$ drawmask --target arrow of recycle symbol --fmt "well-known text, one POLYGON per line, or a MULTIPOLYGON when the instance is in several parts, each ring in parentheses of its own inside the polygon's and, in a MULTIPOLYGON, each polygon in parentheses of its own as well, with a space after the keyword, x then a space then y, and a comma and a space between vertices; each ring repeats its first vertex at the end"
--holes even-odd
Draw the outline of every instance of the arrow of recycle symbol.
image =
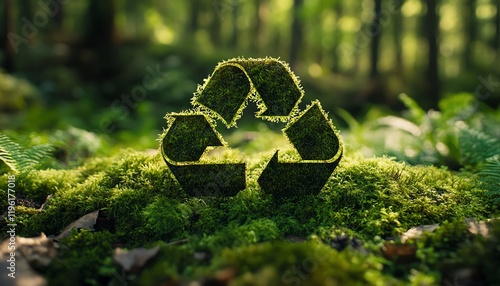
POLYGON ((246 163, 204 163, 199 161, 207 148, 227 145, 220 134, 215 129, 216 119, 221 120, 228 128, 235 126, 249 100, 257 103, 258 111, 255 117, 271 121, 279 121, 288 123, 282 131, 298 152, 302 160, 298 162, 279 162, 277 150, 257 181, 264 192, 277 197, 284 197, 319 193, 337 166, 342 157, 343 145, 338 132, 317 100, 312 102, 304 111, 300 112, 298 106, 304 94, 298 79, 285 63, 273 58, 255 59, 238 58, 219 63, 210 77, 205 80, 203 85, 199 86, 192 99, 193 110, 180 113, 172 113, 165 115, 169 126, 162 135, 160 147, 165 162, 179 184, 190 196, 206 196, 210 195, 231 196, 246 188, 246 163))

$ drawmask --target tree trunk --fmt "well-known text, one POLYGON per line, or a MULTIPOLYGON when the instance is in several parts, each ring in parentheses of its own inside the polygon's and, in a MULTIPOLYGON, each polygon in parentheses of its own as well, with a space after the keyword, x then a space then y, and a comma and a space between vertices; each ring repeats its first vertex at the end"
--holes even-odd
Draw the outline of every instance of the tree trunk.
POLYGON ((303 5, 303 0, 294 0, 292 9, 293 13, 293 18, 291 30, 291 46, 289 63, 292 68, 296 67, 299 55, 300 47, 302 42, 303 36, 303 25, 300 13, 303 5))
POLYGON ((61 29, 64 17, 64 11, 65 5, 58 5, 58 10, 54 18, 55 25, 57 29, 61 29))
POLYGON ((12 44, 9 40, 9 33, 13 32, 12 9, 13 8, 12 4, 12 0, 5 0, 4 5, 3 17, 4 21, 3 22, 2 48, 4 51, 4 61, 3 66, 6 72, 10 73, 14 72, 15 68, 15 53, 12 44))
POLYGON ((382 0, 375 0, 374 11, 374 17, 372 22, 370 25, 370 30, 372 38, 370 49, 370 78, 374 79, 378 77, 379 73, 377 65, 378 65, 379 53, 379 46, 382 26, 380 22, 381 18, 381 10, 382 0))
POLYGON ((403 1, 399 1, 398 6, 394 8, 400 12, 393 12, 393 35, 395 54, 395 70, 398 75, 403 75, 402 43, 403 29, 403 25, 402 16, 400 11, 402 4, 403 6, 403 1))
POLYGON ((430 108, 437 108, 440 95, 440 83, 438 69, 438 41, 437 41, 439 33, 439 17, 437 13, 437 0, 427 0, 427 14, 425 18, 426 23, 426 27, 425 32, 428 44, 428 60, 427 73, 426 94, 428 97, 427 101, 430 108))
POLYGON ((219 47, 221 42, 221 18, 216 14, 214 14, 211 20, 211 22, 209 28, 210 35, 211 41, 214 47, 219 47))
POLYGON ((492 47, 496 52, 496 59, 498 64, 496 65, 500 64, 500 0, 496 0, 496 11, 497 11, 496 15, 493 20, 495 25, 496 29, 495 37, 492 40, 492 47))
POLYGON ((339 47, 342 40, 342 33, 340 30, 339 25, 340 21, 339 21, 342 16, 342 3, 338 2, 337 1, 334 8, 336 20, 335 20, 334 41, 332 48, 332 72, 335 73, 339 73, 340 71, 340 56, 339 47))
POLYGON ((232 8, 231 12, 232 16, 232 33, 230 39, 230 47, 232 48, 236 48, 238 44, 239 33, 237 20, 238 20, 239 9, 239 5, 234 5, 232 8))
MULTIPOLYGON (((87 29, 82 47, 84 57, 78 57, 80 70, 86 79, 91 79, 97 82, 104 82, 112 80, 120 72, 122 63, 118 58, 117 35, 114 21, 115 15, 115 0, 109 0, 105 1, 99 0, 90 0, 87 12, 87 29)), ((116 95, 111 91, 101 90, 102 98, 113 99, 116 95)))
POLYGON ((191 33, 193 36, 198 29, 199 27, 199 17, 200 3, 201 5, 200 0, 191 0, 190 3, 190 9, 189 11, 190 15, 189 30, 191 33))
POLYGON ((261 3, 262 0, 255 0, 255 8, 254 21, 253 34, 251 44, 251 50, 255 52, 258 52, 260 44, 260 38, 262 22, 260 15, 261 3))
POLYGON ((464 69, 468 70, 473 67, 474 62, 474 58, 472 50, 472 46, 475 40, 476 28, 476 18, 475 14, 476 2, 475 0, 467 0, 465 7, 465 27, 467 27, 465 44, 466 46, 464 54, 464 69))
POLYGON ((88 21, 87 31, 85 39, 85 46, 89 48, 111 48, 116 42, 117 38, 116 29, 114 21, 115 15, 115 9, 114 0, 109 0, 105 1, 99 0, 91 0, 87 13, 87 23, 88 21))

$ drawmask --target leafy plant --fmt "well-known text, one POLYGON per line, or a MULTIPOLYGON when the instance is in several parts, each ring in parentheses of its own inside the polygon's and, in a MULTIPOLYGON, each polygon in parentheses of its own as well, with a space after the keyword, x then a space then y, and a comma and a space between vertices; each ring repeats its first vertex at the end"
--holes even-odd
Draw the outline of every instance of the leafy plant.
MULTIPOLYGON (((50 156, 53 150, 52 145, 46 144, 38 145, 28 148, 24 147, 10 139, 9 137, 4 134, 0 133, 0 161, 2 161, 8 169, 16 173, 20 172, 24 172, 37 165, 44 159, 50 156)), ((7 171, 3 171, 0 164, 0 173, 6 173, 7 171)))
POLYGON ((493 197, 493 202, 498 205, 500 205, 500 155, 495 155, 485 160, 482 170, 478 173, 481 179, 485 186, 488 190, 489 195, 493 197))
MULTIPOLYGON (((405 94, 400 94, 400 99, 408 109, 401 116, 387 115, 373 119, 373 117, 362 124, 355 123, 356 128, 353 140, 361 140, 370 155, 389 155, 412 164, 437 165, 443 165, 453 169, 464 167, 475 171, 479 170, 486 159, 500 153, 500 143, 496 138, 500 135, 494 126, 500 124, 497 112, 476 104, 473 94, 462 93, 444 97, 439 103, 439 110, 432 110, 426 111, 421 108, 416 101, 405 94)), ((346 118, 346 114, 340 114, 341 118, 346 118)), ((352 118, 348 122, 352 126, 352 118)))

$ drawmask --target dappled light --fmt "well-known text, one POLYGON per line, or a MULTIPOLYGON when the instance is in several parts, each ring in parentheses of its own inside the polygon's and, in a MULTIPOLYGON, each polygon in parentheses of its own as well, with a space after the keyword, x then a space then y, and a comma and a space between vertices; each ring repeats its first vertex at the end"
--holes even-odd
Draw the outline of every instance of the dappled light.
POLYGON ((0 4, 0 274, 0 285, 448 285, 499 285, 500 206, 500 0, 363 0, 359 1, 307 0, 53 0, 31 1, 3 0, 0 4))

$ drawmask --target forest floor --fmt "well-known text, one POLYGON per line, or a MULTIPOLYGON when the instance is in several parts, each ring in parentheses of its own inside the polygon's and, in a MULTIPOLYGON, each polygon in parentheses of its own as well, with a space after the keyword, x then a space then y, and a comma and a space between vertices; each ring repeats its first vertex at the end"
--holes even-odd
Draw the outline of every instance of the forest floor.
MULTIPOLYGON (((486 191, 478 177, 465 171, 458 172, 431 166, 413 166, 385 157, 366 158, 356 152, 347 152, 319 194, 276 198, 262 190, 257 180, 275 150, 260 151, 248 156, 237 150, 226 150, 216 155, 231 162, 245 156, 247 167, 247 187, 232 197, 209 196, 193 197, 183 190, 172 175, 158 152, 140 152, 125 148, 116 155, 92 158, 75 168, 36 170, 14 176, 6 174, 0 177, 0 186, 12 184, 16 198, 13 213, 5 212, 3 221, 15 214, 14 225, 2 224, 2 237, 1 285, 162 285, 483 285, 500 285, 500 221, 492 220, 499 212, 498 203, 486 191)), ((8 209, 8 193, 2 192, 2 209, 8 209)), ((283 156, 295 156, 291 150, 283 150, 283 156)))

